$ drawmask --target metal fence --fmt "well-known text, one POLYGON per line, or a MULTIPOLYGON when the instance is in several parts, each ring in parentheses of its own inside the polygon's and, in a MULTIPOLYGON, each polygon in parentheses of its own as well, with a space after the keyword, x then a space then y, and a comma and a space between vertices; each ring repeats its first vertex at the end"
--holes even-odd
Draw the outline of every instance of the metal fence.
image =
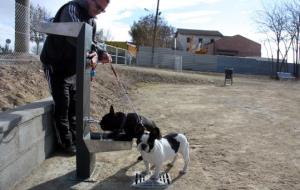
POLYGON ((149 51, 144 51, 140 49, 138 52, 137 59, 137 65, 139 66, 152 67, 159 68, 170 69, 181 72, 182 70, 182 56, 174 54, 169 53, 159 53, 157 52, 152 55, 153 54, 149 51), (153 63, 152 62, 153 59, 153 63))
POLYGON ((120 48, 105 44, 106 50, 110 55, 111 53, 112 58, 112 62, 116 64, 120 64, 133 65, 136 63, 136 60, 134 56, 130 54, 128 50, 120 48))
POLYGON ((1 10, 1 14, 6 16, 1 16, 0 31, 0 61, 15 61, 21 59, 26 59, 27 55, 31 54, 30 49, 33 44, 30 43, 30 10, 29 6, 26 6, 26 1, 21 4, 11 0, 5 2, 5 6, 1 8, 5 10, 1 10))
MULTIPOLYGON (((165 48, 155 48, 153 62, 153 64, 151 63, 152 57, 151 47, 140 47, 137 56, 137 65, 143 66, 156 67, 162 67, 166 68, 173 69, 175 64, 175 57, 181 57, 181 66, 183 70, 187 70, 205 72, 224 72, 224 68, 234 68, 234 73, 244 74, 261 75, 274 76, 275 74, 274 63, 270 60, 262 58, 249 58, 241 57, 206 55, 198 55, 192 54, 188 52, 182 51, 175 51, 171 49, 165 48)), ((290 72, 293 73, 294 69, 293 70, 294 64, 287 64, 286 72, 290 72)), ((297 65, 299 70, 300 65, 297 65)))

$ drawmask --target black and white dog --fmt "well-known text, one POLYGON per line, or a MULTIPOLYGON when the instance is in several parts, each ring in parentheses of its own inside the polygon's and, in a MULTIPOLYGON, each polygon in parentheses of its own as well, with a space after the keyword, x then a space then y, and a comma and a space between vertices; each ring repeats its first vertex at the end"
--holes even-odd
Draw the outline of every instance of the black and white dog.
POLYGON ((110 107, 110 112, 103 116, 103 117, 100 122, 100 125, 103 131, 110 131, 113 133, 109 136, 116 140, 120 140, 119 138, 120 138, 119 134, 124 133, 125 133, 125 137, 123 135, 121 140, 131 140, 136 137, 138 139, 143 135, 145 130, 151 131, 153 128, 157 128, 156 124, 152 121, 142 116, 135 113, 130 113, 126 114, 122 112, 115 112, 113 106, 110 107))
POLYGON ((171 165, 173 165, 177 157, 177 153, 182 154, 184 161, 184 166, 180 173, 181 174, 186 174, 187 168, 189 161, 189 143, 185 135, 176 133, 172 133, 162 137, 159 128, 154 128, 148 133, 143 134, 139 140, 138 138, 138 144, 137 149, 141 154, 143 158, 146 168, 145 174, 150 174, 150 164, 154 165, 155 169, 154 173, 151 177, 151 179, 156 180, 159 178, 159 174, 162 166, 165 161, 172 159, 171 165))

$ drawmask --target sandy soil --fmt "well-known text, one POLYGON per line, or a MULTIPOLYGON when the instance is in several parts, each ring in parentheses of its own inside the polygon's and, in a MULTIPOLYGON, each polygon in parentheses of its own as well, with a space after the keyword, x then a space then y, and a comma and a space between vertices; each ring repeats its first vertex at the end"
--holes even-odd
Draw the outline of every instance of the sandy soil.
POLYGON ((30 103, 36 100, 44 98, 49 96, 48 90, 47 83, 44 79, 44 75, 42 70, 40 66, 41 65, 36 59, 31 62, 24 62, 16 64, 17 63, 6 64, 0 63, 0 112, 8 110, 24 104, 30 103))
MULTIPOLYGON (((192 190, 197 189, 229 190, 233 189, 252 190, 295 190, 300 189, 300 86, 299 82, 280 82, 261 77, 235 76, 233 86, 223 87, 223 75, 180 74, 152 69, 139 69, 118 67, 118 71, 130 89, 130 95, 137 110, 141 114, 154 120, 165 134, 172 132, 181 132, 186 134, 190 143, 190 153, 191 161, 186 176, 177 175, 183 164, 181 157, 169 171, 173 179, 173 183, 168 189, 192 190)), ((135 162, 138 155, 134 144, 132 150, 103 153, 98 153, 96 170, 92 177, 93 182, 80 182, 74 181, 75 168, 75 157, 66 157, 57 153, 47 160, 29 176, 13 189, 32 189, 129 189, 133 179, 134 172, 144 170, 143 162, 135 162)), ((117 110, 132 111, 123 99, 114 95, 103 95, 104 92, 95 91, 92 100, 96 105, 93 109, 94 117, 100 117, 110 103, 114 103, 117 110), (98 103, 100 97, 107 98, 107 102, 98 103)), ((111 85, 105 85, 106 89, 116 89, 116 85, 112 81, 111 85)), ((103 85, 102 81, 97 84, 93 84, 95 89, 103 85)), ((110 90, 111 94, 116 90, 110 90)))

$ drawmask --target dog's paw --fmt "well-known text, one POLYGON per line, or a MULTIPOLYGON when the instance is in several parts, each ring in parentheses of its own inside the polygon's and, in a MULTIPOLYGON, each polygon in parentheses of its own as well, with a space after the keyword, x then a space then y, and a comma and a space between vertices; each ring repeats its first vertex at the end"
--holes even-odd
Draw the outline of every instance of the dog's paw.
POLYGON ((188 171, 180 170, 179 173, 181 175, 185 175, 187 172, 188 171))

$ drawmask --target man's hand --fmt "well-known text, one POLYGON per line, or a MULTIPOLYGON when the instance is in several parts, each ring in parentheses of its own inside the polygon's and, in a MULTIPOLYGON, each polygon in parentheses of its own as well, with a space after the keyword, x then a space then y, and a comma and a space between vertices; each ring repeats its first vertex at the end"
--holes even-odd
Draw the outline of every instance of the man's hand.
MULTIPOLYGON (((87 56, 88 57, 91 59, 90 62, 90 66, 93 68, 95 68, 98 62, 98 56, 96 52, 91 52, 93 53, 88 53, 87 56)), ((105 52, 104 52, 99 60, 100 62, 104 64, 109 63, 113 62, 112 61, 111 55, 109 53, 105 52)))
POLYGON ((104 64, 113 62, 112 61, 112 59, 110 54, 106 52, 104 53, 103 54, 100 59, 100 61, 104 64))
POLYGON ((96 67, 98 60, 98 56, 96 52, 91 52, 93 53, 88 53, 88 55, 87 55, 91 60, 90 61, 90 65, 92 68, 96 68, 96 67))

